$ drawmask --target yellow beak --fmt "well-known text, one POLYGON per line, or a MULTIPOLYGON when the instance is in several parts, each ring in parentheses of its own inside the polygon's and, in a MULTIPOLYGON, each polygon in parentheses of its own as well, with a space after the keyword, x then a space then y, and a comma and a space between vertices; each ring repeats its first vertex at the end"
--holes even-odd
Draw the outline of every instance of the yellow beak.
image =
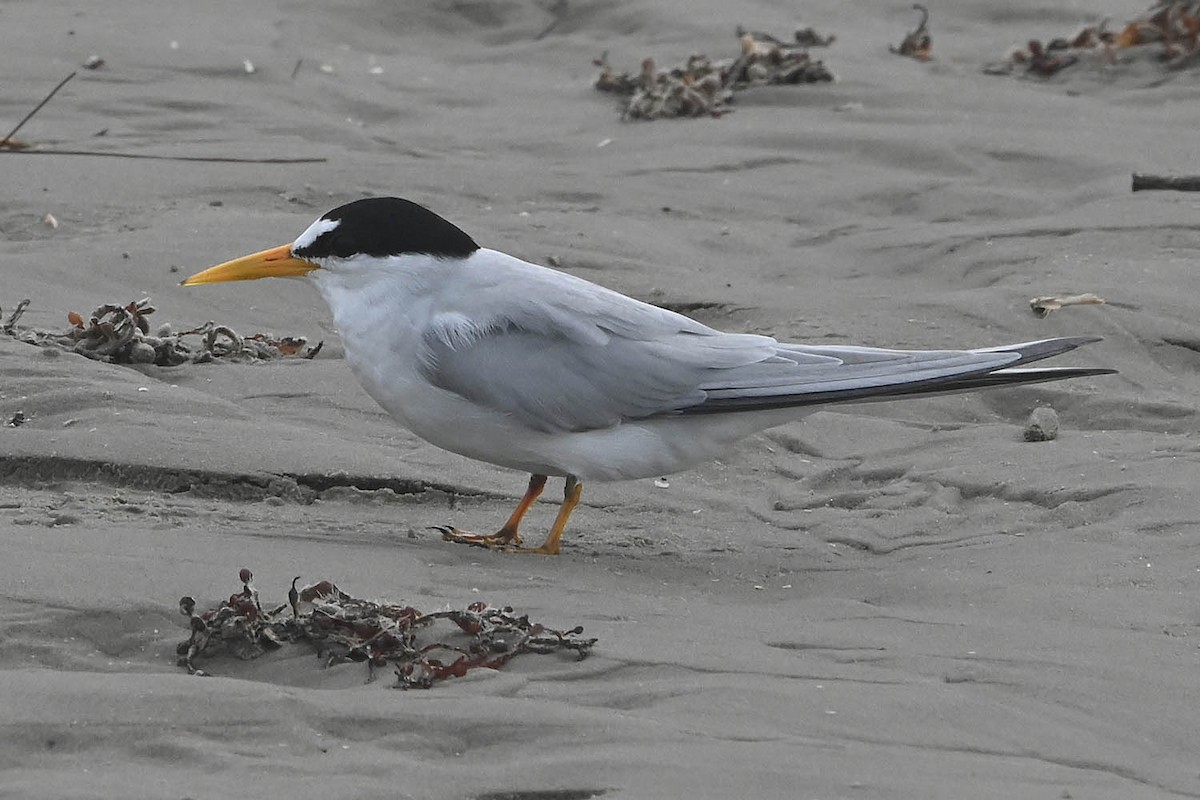
POLYGON ((320 268, 316 263, 293 257, 290 244, 277 247, 239 258, 204 270, 182 281, 181 285, 190 286, 201 284, 257 279, 267 277, 290 277, 301 276, 320 268))

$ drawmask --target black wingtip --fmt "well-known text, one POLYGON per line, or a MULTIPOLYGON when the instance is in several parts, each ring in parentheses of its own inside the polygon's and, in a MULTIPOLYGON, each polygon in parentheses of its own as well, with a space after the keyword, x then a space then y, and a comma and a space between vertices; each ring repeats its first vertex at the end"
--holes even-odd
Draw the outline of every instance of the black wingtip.
POLYGON ((1010 368, 1053 357, 1085 345, 1102 341, 1102 337, 1096 336, 1076 336, 1074 337, 1061 337, 1030 341, 1016 344, 976 349, 972 352, 985 352, 1000 353, 1010 352, 1017 354, 1018 358, 1004 368, 1010 368))

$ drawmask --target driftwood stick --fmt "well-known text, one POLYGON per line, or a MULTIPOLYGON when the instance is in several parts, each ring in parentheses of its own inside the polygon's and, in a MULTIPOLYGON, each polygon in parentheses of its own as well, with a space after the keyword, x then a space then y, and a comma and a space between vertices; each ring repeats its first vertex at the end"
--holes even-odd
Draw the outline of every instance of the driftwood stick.
POLYGON ((72 72, 56 85, 43 99, 39 104, 35 107, 11 130, 0 140, 0 147, 6 145, 13 136, 39 111, 43 108, 64 85, 76 76, 77 72, 72 72))
POLYGON ((1200 176, 1163 176, 1132 173, 1132 191, 1157 190, 1189 191, 1194 192, 1200 191, 1200 176))

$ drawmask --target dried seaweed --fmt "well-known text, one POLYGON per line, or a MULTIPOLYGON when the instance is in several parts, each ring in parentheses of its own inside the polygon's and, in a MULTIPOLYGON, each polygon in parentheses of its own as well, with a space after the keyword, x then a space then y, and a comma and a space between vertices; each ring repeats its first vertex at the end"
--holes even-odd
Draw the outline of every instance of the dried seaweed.
POLYGON ((75 312, 69 312, 67 318, 70 326, 64 332, 18 328, 16 323, 29 304, 29 300, 22 301, 0 330, 17 340, 43 347, 55 347, 108 363, 177 366, 187 363, 205 363, 216 359, 234 361, 256 361, 287 357, 313 358, 320 350, 324 342, 308 348, 305 337, 276 337, 261 333, 243 337, 230 327, 209 321, 198 327, 176 333, 169 324, 160 325, 152 334, 147 318, 156 311, 147 298, 123 305, 110 303, 99 306, 87 319, 75 312))
POLYGON ((921 16, 917 27, 911 32, 906 35, 898 47, 888 45, 890 52, 920 61, 929 61, 932 57, 932 39, 928 30, 929 12, 926 7, 918 2, 912 6, 921 16))
POLYGON ((622 96, 621 114, 624 120, 709 116, 718 117, 728 112, 734 93, 752 87, 773 84, 798 84, 831 81, 835 78, 820 60, 811 59, 810 47, 830 45, 834 40, 833 36, 822 36, 810 28, 795 31, 793 43, 786 43, 767 33, 747 31, 740 27, 736 30, 741 52, 737 57, 715 60, 701 54, 692 55, 682 65, 665 71, 659 70, 654 58, 644 58, 639 73, 617 72, 608 62, 606 53, 592 62, 602 70, 593 83, 594 89, 622 96))
POLYGON ((1108 20, 1086 27, 1070 37, 1054 37, 1044 43, 1039 39, 1031 39, 1025 47, 1015 49, 1005 61, 986 65, 983 70, 990 74, 1021 73, 1038 77, 1049 77, 1077 64, 1089 63, 1112 67, 1137 60, 1153 60, 1168 70, 1182 70, 1200 64, 1200 3, 1195 0, 1168 0, 1156 4, 1141 15, 1128 22, 1118 33, 1108 30, 1108 20))
POLYGON ((580 638, 582 626, 561 632, 530 621, 527 615, 517 615, 511 607, 495 608, 477 601, 460 610, 447 609, 424 614, 412 606, 356 599, 326 579, 298 589, 293 578, 286 603, 264 611, 249 569, 241 569, 242 590, 208 612, 197 612, 195 599, 187 595, 179 601, 180 612, 190 619, 191 636, 177 646, 178 664, 197 676, 210 674, 196 666, 196 658, 226 652, 246 661, 293 643, 310 643, 326 667, 349 661, 367 664, 369 681, 374 679, 374 670, 393 665, 399 688, 428 688, 445 679, 463 676, 476 668, 499 669, 520 654, 567 652, 582 660, 597 640, 580 638), (450 623, 449 634, 455 640, 434 639, 434 632, 442 621, 450 623))

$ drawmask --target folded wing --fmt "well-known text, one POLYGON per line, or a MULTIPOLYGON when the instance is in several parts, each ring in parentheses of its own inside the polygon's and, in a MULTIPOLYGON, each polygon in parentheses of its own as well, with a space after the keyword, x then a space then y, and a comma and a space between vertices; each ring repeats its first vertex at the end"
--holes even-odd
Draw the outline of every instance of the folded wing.
POLYGON ((1079 368, 1023 369, 1023 365, 1065 352, 1097 339, 1085 337, 1060 338, 971 350, 916 351, 847 346, 816 346, 782 343, 766 336, 721 333, 687 317, 637 301, 590 283, 495 254, 489 256, 487 271, 438 300, 444 311, 432 319, 422 335, 421 371, 431 383, 492 411, 507 414, 526 427, 551 433, 594 430, 660 415, 731 413, 966 390, 1108 373, 1112 370, 1079 368), (508 288, 519 281, 524 290, 518 295, 508 288))

